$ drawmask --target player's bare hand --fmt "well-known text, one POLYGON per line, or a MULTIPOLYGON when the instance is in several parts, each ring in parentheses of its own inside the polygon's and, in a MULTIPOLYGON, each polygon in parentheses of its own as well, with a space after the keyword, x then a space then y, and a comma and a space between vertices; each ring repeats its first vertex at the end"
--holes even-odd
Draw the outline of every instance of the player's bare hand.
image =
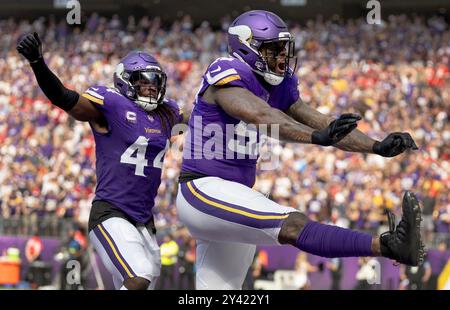
POLYGON ((413 150, 417 150, 418 148, 415 142, 409 133, 395 132, 388 135, 385 139, 380 142, 375 142, 373 148, 374 153, 384 157, 393 157, 398 155, 402 153, 406 150, 412 149, 413 150))
POLYGON ((329 126, 321 130, 317 130, 312 133, 312 143, 324 146, 328 146, 336 144, 357 127, 357 122, 361 119, 361 115, 351 113, 342 114, 339 118, 331 122, 329 126))
POLYGON ((31 63, 33 63, 37 61, 42 58, 42 44, 38 35, 35 31, 33 34, 29 34, 24 36, 19 39, 16 50, 21 54, 31 63))

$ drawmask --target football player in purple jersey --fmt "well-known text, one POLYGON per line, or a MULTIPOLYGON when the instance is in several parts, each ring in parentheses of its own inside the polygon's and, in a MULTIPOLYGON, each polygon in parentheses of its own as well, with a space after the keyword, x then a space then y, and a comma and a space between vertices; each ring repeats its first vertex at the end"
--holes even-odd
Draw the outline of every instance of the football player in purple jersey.
POLYGON ((35 33, 24 36, 18 43, 17 50, 28 60, 40 87, 51 103, 64 110, 77 120, 89 122, 95 139, 96 149, 96 168, 97 184, 89 220, 89 234, 90 240, 107 268, 112 275, 116 289, 153 289, 160 272, 160 252, 155 236, 152 211, 160 182, 163 159, 168 146, 172 127, 182 121, 183 116, 175 101, 165 98, 166 82, 166 75, 157 60, 146 52, 132 51, 120 61, 114 74, 114 88, 99 86, 91 86, 81 95, 74 91, 66 88, 47 66, 43 58, 41 41, 35 33))
POLYGON ((228 29, 229 57, 216 59, 207 69, 202 79, 189 122, 189 131, 185 142, 177 205, 179 218, 197 240, 196 288, 201 289, 240 289, 258 244, 289 244, 309 253, 326 257, 369 256, 384 256, 409 265, 419 265, 423 260, 424 251, 420 234, 421 214, 419 204, 414 194, 410 192, 405 193, 402 206, 403 214, 401 221, 396 227, 390 216, 390 231, 378 236, 311 221, 306 215, 291 207, 279 205, 253 189, 257 159, 254 144, 258 142, 258 125, 278 126, 280 139, 286 141, 336 147, 346 151, 377 154, 386 157, 393 157, 409 149, 418 149, 409 133, 390 133, 382 142, 372 139, 356 129, 360 116, 353 114, 344 114, 335 119, 320 113, 300 100, 295 69, 294 40, 283 19, 270 12, 257 10, 244 13, 235 19, 228 29), (226 135, 230 124, 235 125, 234 135, 226 135), (210 147, 211 140, 215 140, 214 147, 210 147))

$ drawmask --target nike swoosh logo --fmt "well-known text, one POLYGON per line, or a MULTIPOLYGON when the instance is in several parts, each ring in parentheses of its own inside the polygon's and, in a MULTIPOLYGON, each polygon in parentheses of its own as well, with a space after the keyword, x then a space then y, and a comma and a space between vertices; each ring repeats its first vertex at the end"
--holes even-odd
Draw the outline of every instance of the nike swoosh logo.
POLYGON ((92 90, 97 91, 100 89, 98 88, 96 88, 92 87, 92 90))
POLYGON ((214 70, 211 70, 210 73, 214 73, 220 71, 221 69, 221 68, 219 65, 218 68, 214 70))

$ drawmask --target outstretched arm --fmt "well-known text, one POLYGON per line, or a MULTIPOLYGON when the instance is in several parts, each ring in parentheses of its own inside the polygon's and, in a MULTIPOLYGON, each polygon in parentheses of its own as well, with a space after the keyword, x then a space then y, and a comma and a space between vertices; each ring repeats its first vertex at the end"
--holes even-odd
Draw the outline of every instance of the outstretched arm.
POLYGON ((20 40, 17 46, 18 52, 24 56, 28 60, 40 87, 52 104, 59 107, 64 110, 76 119, 82 121, 95 121, 101 118, 102 116, 101 112, 93 106, 89 100, 81 96, 76 92, 65 87, 58 78, 48 67, 43 59, 41 42, 37 33, 27 35, 20 40))
POLYGON ((285 141, 289 142, 306 143, 316 144, 325 146, 332 145, 341 139, 356 127, 356 123, 360 116, 349 114, 343 115, 337 120, 333 121, 328 127, 320 130, 315 130, 308 126, 298 122, 280 110, 275 109, 246 89, 238 87, 228 87, 224 88, 220 87, 210 86, 204 94, 204 99, 208 102, 216 103, 222 107, 228 114, 249 124, 264 124, 268 125, 268 133, 271 134, 271 125, 278 125, 280 138, 285 141))
POLYGON ((257 97, 247 90, 243 88, 235 87, 223 88, 211 87, 207 90, 212 90, 216 103, 220 105, 228 114, 249 124, 256 124, 254 125, 264 124, 268 124, 268 133, 271 134, 271 125, 279 125, 279 130, 280 138, 287 142, 312 143, 312 135, 313 129, 303 124, 299 123, 281 111, 273 108, 263 100, 257 97))
MULTIPOLYGON (((313 128, 320 129, 327 127, 333 120, 333 118, 321 113, 315 109, 304 103, 300 99, 290 107, 287 113, 296 120, 313 128)), ((349 134, 336 144, 333 146, 346 151, 368 153, 373 153, 373 146, 376 141, 372 139, 360 131, 356 129, 349 134)))
MULTIPOLYGON (((392 157, 402 153, 407 149, 418 149, 414 141, 409 133, 403 133, 397 132, 389 134, 384 140, 380 142, 373 139, 356 129, 349 134, 335 145, 334 146, 342 150, 346 151, 366 153, 374 153, 386 157, 392 157)), ((317 129, 325 128, 329 123, 333 121, 332 117, 323 114, 304 103, 299 98, 297 102, 292 105, 287 112, 292 117, 298 121, 311 127, 317 129)))

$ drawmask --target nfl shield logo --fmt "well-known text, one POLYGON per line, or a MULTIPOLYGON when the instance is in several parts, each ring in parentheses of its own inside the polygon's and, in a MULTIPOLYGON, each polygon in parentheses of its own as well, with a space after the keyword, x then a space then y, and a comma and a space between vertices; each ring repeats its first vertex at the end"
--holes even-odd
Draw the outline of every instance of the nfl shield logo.
POLYGON ((150 122, 153 122, 154 120, 153 116, 149 114, 147 116, 150 122))

